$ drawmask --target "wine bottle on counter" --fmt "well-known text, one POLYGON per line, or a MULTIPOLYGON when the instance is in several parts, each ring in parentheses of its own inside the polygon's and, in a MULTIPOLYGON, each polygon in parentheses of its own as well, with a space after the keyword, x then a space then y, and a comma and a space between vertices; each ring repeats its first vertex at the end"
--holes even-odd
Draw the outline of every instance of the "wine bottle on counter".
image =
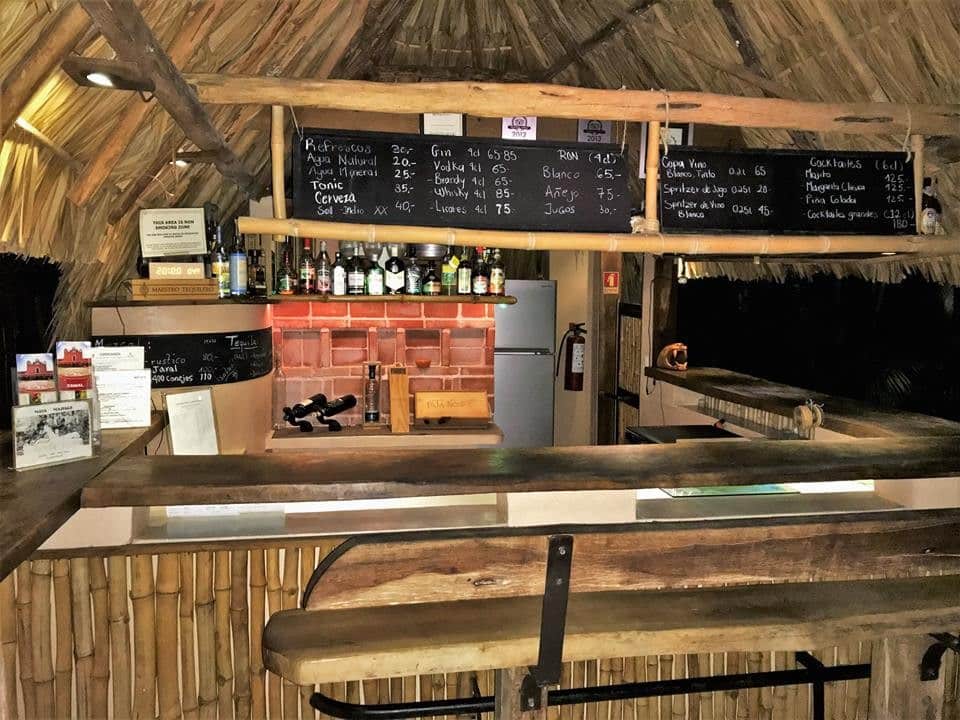
POLYGON ((441 294, 448 296, 452 296, 457 294, 457 269, 459 264, 459 260, 452 248, 448 248, 443 258, 441 266, 441 294))
POLYGON ((217 281, 219 298, 226 298, 230 296, 230 258, 223 241, 222 228, 215 223, 212 228, 213 240, 210 255, 212 277, 217 281))
POLYGON ((313 259, 311 242, 310 238, 304 238, 299 266, 299 293, 306 295, 313 294, 316 289, 316 270, 313 259))
POLYGON ((392 243, 389 247, 389 252, 390 256, 386 262, 385 267, 385 288, 387 294, 398 295, 404 293, 405 287, 405 276, 406 266, 399 256, 400 254, 400 246, 392 243))
POLYGON ((439 296, 441 291, 441 282, 436 270, 435 264, 431 261, 423 278, 423 294, 430 296, 439 296))
POLYGON ((420 295, 422 292, 422 285, 423 271, 417 260, 415 245, 409 245, 407 252, 407 259, 405 265, 405 293, 409 295, 420 295))
POLYGON ((326 241, 321 241, 320 251, 316 259, 316 293, 327 295, 331 293, 331 268, 326 241))
POLYGON ((353 255, 349 257, 347 264, 347 294, 352 295, 361 295, 365 294, 366 274, 362 254, 356 251, 353 255))
POLYGON ((294 295, 297 284, 297 279, 294 273, 290 256, 290 251, 289 242, 285 242, 277 275, 276 287, 278 295, 294 295))
POLYGON ((487 295, 489 288, 489 268, 486 261, 483 247, 477 247, 475 255, 476 259, 473 269, 472 284, 472 292, 476 295, 487 295))
POLYGON ((335 259, 331 269, 331 294, 335 296, 343 296, 347 294, 347 268, 340 251, 336 251, 335 259))
POLYGON ((246 296, 248 280, 247 256, 245 251, 243 235, 238 232, 235 233, 234 245, 229 257, 229 277, 230 295, 237 297, 246 296))
POLYGON ((505 295, 505 269, 502 261, 500 249, 495 249, 493 255, 493 259, 490 265, 489 290, 489 295, 501 296, 505 295))
POLYGON ((461 254, 459 264, 457 268, 457 294, 462 295, 468 295, 472 293, 472 286, 473 266, 466 247, 464 247, 461 254))

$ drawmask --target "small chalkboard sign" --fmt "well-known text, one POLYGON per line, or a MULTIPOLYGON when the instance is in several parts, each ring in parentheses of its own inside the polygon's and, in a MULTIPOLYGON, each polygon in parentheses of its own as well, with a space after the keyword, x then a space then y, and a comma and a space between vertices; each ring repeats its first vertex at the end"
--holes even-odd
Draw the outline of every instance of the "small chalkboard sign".
POLYGON ((294 136, 292 180, 295 218, 345 222, 495 229, 565 231, 628 232, 630 205, 625 154, 618 145, 505 141, 464 137, 355 133, 307 129, 294 136))
POLYGON ((240 332, 155 335, 126 335, 94 336, 93 346, 144 346, 145 365, 152 370, 152 385, 154 389, 226 384, 248 380, 269 374, 273 367, 272 332, 270 328, 240 332))
POLYGON ((693 148, 671 148, 669 153, 661 158, 660 177, 661 228, 666 232, 700 232, 709 231, 782 234, 868 234, 887 235, 915 233, 914 188, 912 166, 903 153, 875 152, 722 151, 693 148))

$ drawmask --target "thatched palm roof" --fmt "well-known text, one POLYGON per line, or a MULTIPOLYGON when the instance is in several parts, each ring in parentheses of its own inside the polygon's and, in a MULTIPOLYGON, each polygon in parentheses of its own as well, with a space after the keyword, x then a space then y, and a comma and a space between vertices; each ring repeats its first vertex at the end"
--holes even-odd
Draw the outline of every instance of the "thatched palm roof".
MULTIPOLYGON (((536 80, 599 87, 691 89, 742 95, 776 95, 823 101, 854 100, 960 103, 960 80, 954 67, 960 54, 960 4, 954 0, 315 0, 207 0, 223 6, 201 29, 200 41, 182 70, 306 77, 345 77, 384 80, 449 79, 536 80)), ((246 196, 208 164, 179 169, 167 163, 175 151, 194 149, 162 108, 154 107, 97 192, 79 208, 67 196, 113 132, 117 116, 138 99, 130 94, 79 87, 60 70, 55 70, 20 115, 43 136, 18 127, 6 134, 0 154, 0 250, 53 258, 66 268, 58 317, 63 332, 81 332, 85 313, 79 302, 107 293, 128 271, 136 252, 136 212, 141 206, 198 205, 211 199, 227 210, 238 208, 246 196)), ((70 0, 1 0, 0 5, 0 77, 7 77, 70 0)), ((216 126, 259 183, 268 183, 268 124, 258 109, 227 106, 209 110, 216 126)), ((904 138, 831 136, 743 129, 743 142, 750 146, 896 149, 904 138)), ((185 0, 135 0, 156 36, 168 48, 202 3, 185 0)), ((897 261, 854 265, 835 263, 823 268, 839 273, 853 271, 878 279, 896 279, 905 269, 897 261)), ((957 170, 941 157, 937 175, 945 207, 954 208, 960 200, 957 170)), ((786 272, 784 265, 702 264, 698 271, 754 275, 786 272)), ((86 56, 113 57, 112 49, 92 27, 83 34, 74 51, 86 56)), ((925 261, 917 266, 939 281, 960 283, 960 268, 955 261, 925 261)))

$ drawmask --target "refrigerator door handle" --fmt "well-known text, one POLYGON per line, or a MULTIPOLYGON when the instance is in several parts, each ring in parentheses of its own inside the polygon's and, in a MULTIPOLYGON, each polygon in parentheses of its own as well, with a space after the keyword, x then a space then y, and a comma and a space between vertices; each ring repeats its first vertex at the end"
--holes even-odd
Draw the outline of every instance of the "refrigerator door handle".
POLYGON ((541 348, 516 348, 506 349, 494 348, 494 355, 553 355, 553 352, 547 349, 541 348))

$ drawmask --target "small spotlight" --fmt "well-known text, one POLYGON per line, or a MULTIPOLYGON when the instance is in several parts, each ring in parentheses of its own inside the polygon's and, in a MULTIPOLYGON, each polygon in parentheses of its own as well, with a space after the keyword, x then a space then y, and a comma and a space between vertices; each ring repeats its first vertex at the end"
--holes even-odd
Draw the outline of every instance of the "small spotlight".
POLYGON ((896 252, 882 252, 881 254, 884 256, 893 256, 897 254, 896 252))
POLYGON ((186 168, 191 164, 187 160, 181 159, 177 159, 171 163, 180 168, 186 168))
POLYGON ((113 80, 110 76, 102 72, 91 72, 86 75, 87 80, 97 86, 110 88, 115 87, 113 80))

